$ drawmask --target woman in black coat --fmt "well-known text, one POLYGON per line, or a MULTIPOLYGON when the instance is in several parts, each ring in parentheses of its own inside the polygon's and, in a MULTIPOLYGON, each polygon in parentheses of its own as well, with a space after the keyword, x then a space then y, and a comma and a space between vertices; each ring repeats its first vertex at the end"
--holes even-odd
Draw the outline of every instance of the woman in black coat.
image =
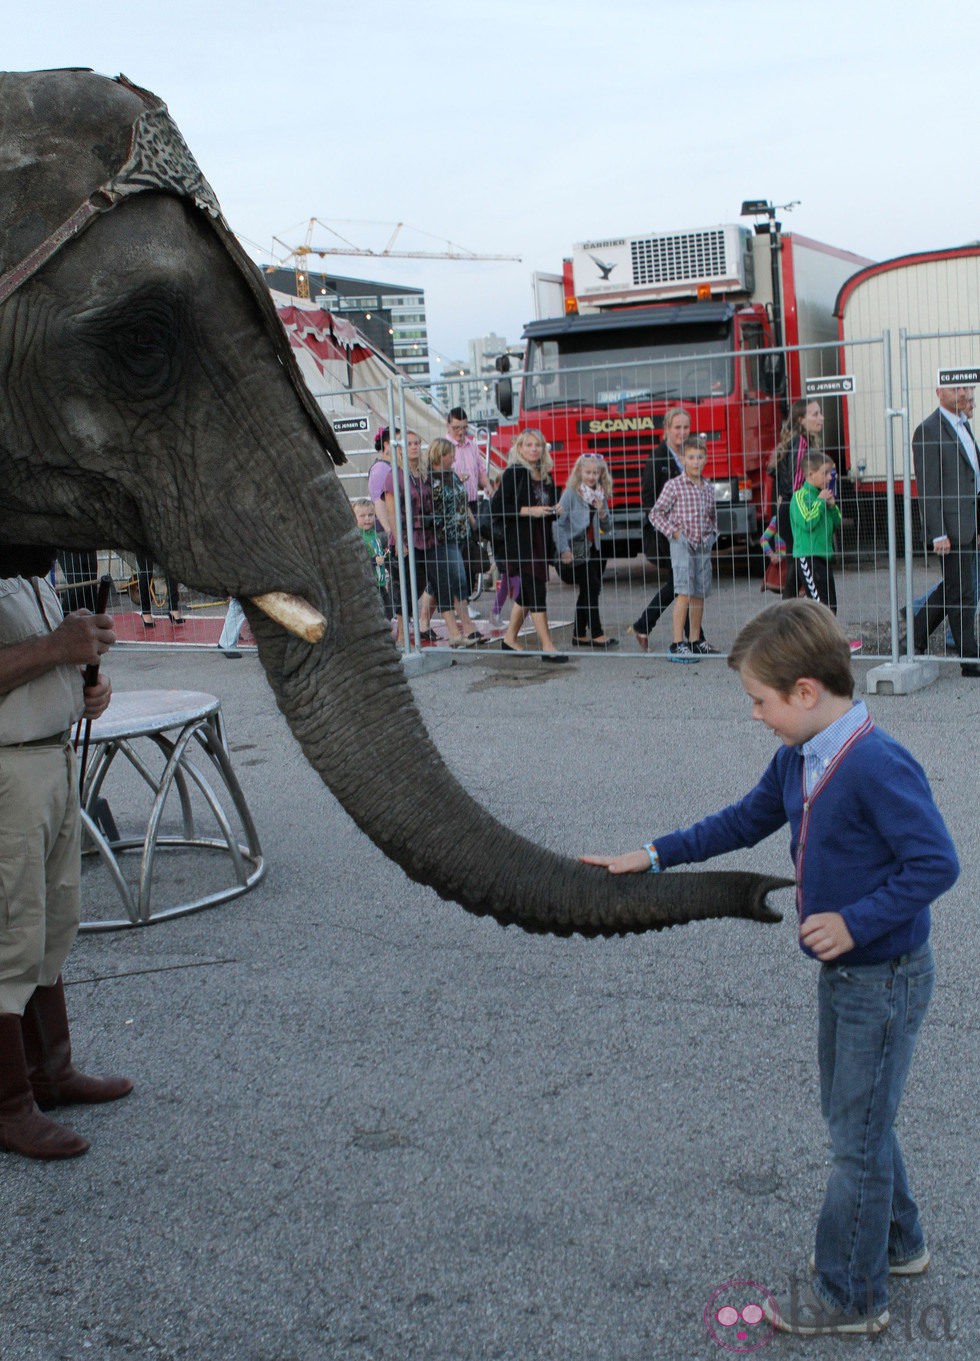
POLYGON ((540 430, 528 429, 518 435, 511 448, 508 465, 501 476, 499 494, 507 573, 520 577, 520 601, 514 603, 501 646, 504 651, 524 651, 518 640, 518 633, 528 612, 535 630, 544 662, 566 662, 568 657, 558 651, 550 633, 546 609, 547 579, 552 556, 552 526, 556 512, 556 494, 551 476, 552 460, 544 437, 540 430))

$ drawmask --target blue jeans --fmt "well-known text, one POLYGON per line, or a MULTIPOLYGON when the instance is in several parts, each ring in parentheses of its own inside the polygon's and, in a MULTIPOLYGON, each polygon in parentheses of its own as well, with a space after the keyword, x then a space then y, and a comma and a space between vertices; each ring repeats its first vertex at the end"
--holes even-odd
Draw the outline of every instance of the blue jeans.
POLYGON ((923 1250, 925 1241, 893 1126, 911 1063, 917 1036, 931 998, 935 968, 929 943, 911 953, 879 965, 821 967, 818 991, 819 1025, 818 1042, 822 1112, 831 1136, 832 1168, 816 1230, 814 1290, 830 1307, 859 1316, 882 1310, 888 1302, 888 1263, 908 1260, 923 1250))
POLYGON ((243 626, 245 622, 245 613, 240 601, 235 597, 230 597, 228 607, 218 646, 224 650, 230 650, 235 648, 243 626))

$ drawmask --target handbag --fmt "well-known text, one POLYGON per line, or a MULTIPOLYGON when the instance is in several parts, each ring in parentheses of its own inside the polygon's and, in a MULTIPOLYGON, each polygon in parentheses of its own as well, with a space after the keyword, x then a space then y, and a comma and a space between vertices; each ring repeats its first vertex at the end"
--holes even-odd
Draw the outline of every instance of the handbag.
POLYGON ((779 556, 772 554, 767 561, 760 590, 764 592, 769 591, 782 595, 785 587, 788 574, 788 562, 785 556, 779 556))

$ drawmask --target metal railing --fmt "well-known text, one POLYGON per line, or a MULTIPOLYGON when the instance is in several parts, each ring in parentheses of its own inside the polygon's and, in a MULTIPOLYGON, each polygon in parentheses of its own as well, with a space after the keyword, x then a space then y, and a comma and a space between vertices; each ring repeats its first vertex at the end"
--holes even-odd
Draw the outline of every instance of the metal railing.
MULTIPOLYGON (((833 555, 840 621, 871 658, 911 658, 917 600, 940 580, 937 557, 922 546, 918 527, 921 507, 912 488, 912 431, 936 405, 933 357, 941 353, 953 363, 980 339, 979 332, 914 335, 901 331, 896 341, 888 331, 860 341, 796 347, 802 379, 854 371, 856 386, 849 394, 824 398, 827 454, 839 463, 846 446, 850 464, 839 469, 839 499, 844 519, 833 555)), ((708 476, 735 501, 751 485, 753 516, 721 516, 726 530, 713 555, 713 585, 705 605, 705 634, 722 655, 746 620, 773 596, 759 589, 764 560, 759 541, 772 510, 768 465, 780 399, 755 390, 738 403, 711 395, 687 403, 694 431, 703 435, 712 458, 708 476)), ((640 399, 644 376, 653 379, 651 364, 634 361, 632 392, 604 405, 613 429, 602 433, 603 454, 616 479, 610 502, 613 514, 628 512, 626 535, 601 535, 595 550, 603 559, 599 602, 604 630, 621 644, 603 655, 627 656, 636 651, 635 628, 647 603, 663 586, 663 567, 643 556, 638 539, 645 513, 639 502, 640 473, 659 436, 665 403, 640 399)), ((582 411, 581 391, 608 397, 608 365, 590 371, 576 369, 576 400, 552 399, 547 411, 530 410, 527 420, 478 429, 485 467, 498 470, 517 431, 539 423, 554 433, 555 497, 561 494, 570 465, 569 442, 582 411)), ((412 504, 410 473, 402 460, 392 486, 396 536, 391 551, 407 570, 396 573, 399 614, 410 621, 402 645, 410 652, 444 642, 442 626, 415 605, 431 581, 431 562, 422 561, 405 529, 404 507, 412 504)), ((122 632, 126 642, 214 645, 226 604, 181 591, 181 608, 189 622, 171 627, 162 595, 152 634, 138 624, 122 632)), ((409 403, 426 385, 394 378, 385 386, 316 394, 329 404, 342 397, 402 431, 410 428, 409 403)), ((474 630, 491 643, 503 638, 509 605, 487 595, 508 573, 498 538, 483 549, 495 565, 469 579, 470 593, 482 601, 474 630)), ((559 645, 571 642, 583 591, 550 553, 547 611, 559 645)), ((101 553, 99 570, 109 569, 118 587, 113 609, 124 617, 135 567, 131 554, 101 553)), ((743 387, 749 364, 759 373, 770 350, 722 355, 722 369, 743 387)), ((651 655, 668 655, 672 634, 669 609, 648 640, 651 655)), ((929 650, 934 657, 955 658, 946 639, 933 637, 929 650)), ((345 489, 367 470, 338 471, 345 489)), ((580 439, 580 452, 599 452, 580 439)), ((472 632, 468 620, 459 620, 463 632, 472 632)), ((62 588, 79 585, 60 577, 62 588)))

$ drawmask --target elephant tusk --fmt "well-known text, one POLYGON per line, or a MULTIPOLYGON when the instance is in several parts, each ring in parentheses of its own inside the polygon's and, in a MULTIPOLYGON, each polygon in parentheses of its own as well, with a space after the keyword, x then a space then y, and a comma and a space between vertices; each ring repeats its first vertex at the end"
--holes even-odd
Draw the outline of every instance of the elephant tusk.
POLYGON ((282 592, 270 592, 253 598, 253 603, 270 618, 291 633, 309 643, 317 643, 323 638, 326 628, 326 619, 303 598, 282 592))

